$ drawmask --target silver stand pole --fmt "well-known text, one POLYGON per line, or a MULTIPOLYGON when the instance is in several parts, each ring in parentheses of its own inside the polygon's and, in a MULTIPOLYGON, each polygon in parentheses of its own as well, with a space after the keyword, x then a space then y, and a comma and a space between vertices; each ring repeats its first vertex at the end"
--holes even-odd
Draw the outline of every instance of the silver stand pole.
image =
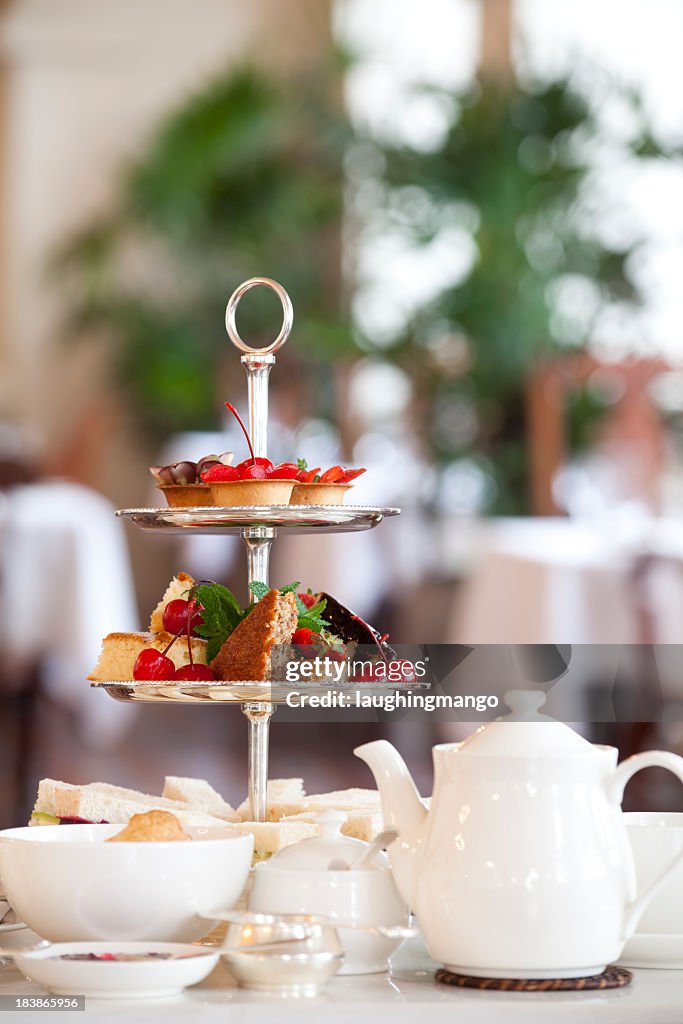
MULTIPOLYGON (((268 383, 270 371, 275 362, 275 353, 286 341, 291 331, 293 320, 292 305, 285 288, 269 278, 252 278, 241 285, 231 296, 226 309, 226 329, 231 340, 242 353, 241 361, 245 368, 247 376, 249 420, 249 430, 256 457, 267 456, 268 403, 268 383), (264 286, 273 290, 279 296, 283 310, 283 325, 275 341, 263 349, 254 349, 243 343, 236 326, 236 311, 239 301, 246 292, 257 286, 264 286)), ((250 702, 242 705, 242 710, 249 723, 248 742, 248 793, 252 821, 266 821, 267 810, 268 755, 270 720, 276 707, 270 702, 250 702)), ((269 563, 270 549, 277 532, 273 527, 247 527, 240 532, 247 549, 248 582, 269 582, 269 563)), ((255 600, 250 588, 250 603, 255 600)))

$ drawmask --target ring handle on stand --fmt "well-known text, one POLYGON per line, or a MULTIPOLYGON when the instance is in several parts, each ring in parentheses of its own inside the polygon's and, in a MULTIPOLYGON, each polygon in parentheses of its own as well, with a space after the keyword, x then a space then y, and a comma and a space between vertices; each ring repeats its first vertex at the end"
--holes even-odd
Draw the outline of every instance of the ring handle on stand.
POLYGON ((280 349, 289 336, 293 323, 293 308, 289 295, 282 285, 272 279, 264 277, 254 277, 241 284, 232 294, 227 304, 225 318, 226 330, 233 344, 244 354, 250 356, 267 356, 272 355, 280 349), (280 300, 283 312, 283 322, 279 334, 271 344, 262 348, 254 348, 247 345, 240 336, 236 324, 236 311, 240 300, 248 291, 258 286, 264 286, 274 291, 280 300))

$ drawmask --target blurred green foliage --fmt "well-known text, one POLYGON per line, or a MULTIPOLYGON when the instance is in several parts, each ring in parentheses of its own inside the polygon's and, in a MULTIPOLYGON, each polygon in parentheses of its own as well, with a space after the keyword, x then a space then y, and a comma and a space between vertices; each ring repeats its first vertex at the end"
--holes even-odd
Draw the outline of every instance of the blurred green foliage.
MULTIPOLYGON (((343 196, 343 157, 352 134, 333 98, 338 87, 338 70, 332 66, 310 78, 276 82, 247 66, 211 83, 160 126, 141 159, 123 176, 118 209, 88 225, 55 253, 54 270, 73 296, 66 331, 70 338, 103 331, 113 340, 118 372, 139 422, 156 438, 181 429, 216 428, 217 411, 226 395, 216 393, 221 369, 229 358, 239 366, 223 327, 226 300, 237 285, 250 276, 269 276, 282 282, 305 314, 296 319, 297 348, 282 355, 323 376, 325 365, 353 351, 353 342, 340 310, 339 234, 343 196)), ((239 330, 249 344, 266 344, 276 335, 282 317, 278 300, 269 292, 258 288, 239 305, 239 330)))
MULTIPOLYGON (((503 90, 490 83, 476 83, 466 95, 438 94, 434 98, 447 113, 447 126, 439 143, 428 149, 394 145, 354 133, 338 104, 340 67, 334 61, 307 80, 272 81, 260 71, 245 67, 212 83, 160 126, 144 155, 123 178, 118 208, 69 240, 56 257, 56 268, 73 295, 70 336, 104 331, 113 339, 118 368, 140 420, 155 437, 184 428, 214 427, 222 395, 216 393, 229 344, 222 328, 225 301, 236 284, 253 275, 280 279, 295 300, 297 346, 286 353, 290 369, 318 382, 309 392, 320 407, 306 411, 333 417, 330 364, 370 349, 406 368, 414 384, 416 421, 431 459, 441 468, 463 457, 474 459, 489 478, 489 511, 510 514, 528 510, 524 394, 529 368, 555 352, 587 344, 596 312, 611 302, 637 302, 626 264, 634 242, 608 245, 596 229, 585 202, 600 131, 595 112, 568 82, 503 90), (355 145, 374 155, 366 164, 377 188, 372 216, 415 246, 429 244, 446 229, 470 245, 473 255, 465 274, 453 271, 453 280, 388 342, 352 333, 341 310, 340 238, 343 209, 363 182, 345 174, 344 161, 355 145), (558 321, 558 287, 570 285, 578 296, 574 317, 570 300, 558 321), (594 311, 586 316, 581 288, 588 289, 594 311)), ((240 305, 240 331, 251 343, 273 338, 262 324, 279 324, 279 308, 272 295, 259 288, 240 305)), ((658 159, 663 151, 646 131, 636 96, 624 95, 639 128, 621 147, 630 159, 658 159)), ((570 403, 570 436, 586 444, 602 406, 578 395, 570 403)))
MULTIPOLYGON (((388 350, 402 363, 420 387, 422 408, 432 411, 460 405, 468 413, 459 418, 468 428, 443 430, 434 421, 425 423, 426 436, 438 465, 471 455, 491 477, 489 510, 503 515, 528 512, 525 406, 525 384, 530 368, 559 352, 587 345, 598 313, 611 303, 634 307, 639 300, 628 272, 628 259, 637 241, 632 237, 622 245, 607 243, 590 211, 590 186, 602 135, 599 114, 567 81, 526 88, 517 85, 505 90, 483 81, 461 96, 438 94, 448 122, 439 144, 427 150, 388 144, 380 145, 385 225, 417 246, 431 243, 444 229, 459 232, 471 245, 473 256, 467 270, 420 310, 388 350), (558 289, 565 286, 564 306, 558 315, 558 289)), ((622 89, 621 96, 635 126, 629 138, 618 140, 623 160, 658 159, 666 155, 647 130, 637 95, 622 89)), ((606 405, 590 392, 573 393, 568 404, 569 436, 577 447, 589 443, 606 405)))

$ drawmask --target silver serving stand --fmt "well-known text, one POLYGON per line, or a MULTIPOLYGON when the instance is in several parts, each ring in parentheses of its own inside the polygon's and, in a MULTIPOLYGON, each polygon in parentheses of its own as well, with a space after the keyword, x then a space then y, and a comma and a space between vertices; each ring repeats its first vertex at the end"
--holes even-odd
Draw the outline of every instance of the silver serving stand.
MULTIPOLYGON (((219 535, 238 534, 247 548, 247 581, 268 583, 270 550, 279 530, 295 530, 302 533, 365 531, 376 526, 386 517, 400 514, 400 509, 369 506, 340 505, 336 506, 273 506, 130 509, 119 510, 116 514, 144 530, 163 533, 192 531, 196 533, 219 535)), ((248 790, 252 821, 266 821, 267 812, 268 749, 270 721, 277 704, 285 702, 293 687, 273 682, 244 681, 236 682, 139 681, 99 681, 92 686, 103 689, 115 700, 130 702, 239 704, 248 721, 248 790)), ((249 430, 256 457, 266 457, 267 451, 268 407, 268 382, 275 355, 289 337, 293 322, 292 304, 286 290, 271 278, 250 278, 236 289, 227 304, 225 321, 228 335, 240 352, 247 379, 249 430), (275 291, 283 308, 283 324, 277 337, 268 347, 253 349, 242 340, 236 326, 236 309, 245 293, 259 285, 275 291)))

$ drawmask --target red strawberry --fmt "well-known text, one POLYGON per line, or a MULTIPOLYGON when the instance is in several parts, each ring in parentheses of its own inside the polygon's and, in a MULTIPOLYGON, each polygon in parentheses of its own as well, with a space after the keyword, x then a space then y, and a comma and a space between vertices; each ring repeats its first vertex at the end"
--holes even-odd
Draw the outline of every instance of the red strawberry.
POLYGON ((269 474, 269 478, 283 480, 297 480, 299 477, 300 470, 294 463, 283 463, 274 467, 269 474))
POLYGON ((340 481, 345 472, 342 466, 336 465, 325 471, 320 477, 320 483, 336 483, 340 481))
POLYGON ((320 466, 311 470, 302 471, 303 475, 299 478, 301 482, 310 483, 314 481, 315 476, 319 474, 320 470, 320 466))
POLYGON ((349 483, 365 472, 366 472, 366 468, 360 468, 358 469, 349 469, 345 470, 339 482, 344 484, 349 483))
POLYGON ((315 594, 309 593, 299 592, 298 596, 305 606, 310 609, 312 607, 317 603, 317 598, 315 594))
POLYGON ((319 643, 321 639, 319 634, 306 627, 298 628, 293 635, 291 642, 296 645, 307 645, 319 643))
POLYGON ((353 681, 358 682, 364 682, 369 683, 379 681, 383 681, 384 677, 379 674, 373 665, 364 665, 361 669, 356 672, 353 677, 353 681))
POLYGON ((240 473, 237 467, 218 464, 210 468, 202 474, 202 481, 206 483, 217 482, 226 482, 240 479, 240 473))

